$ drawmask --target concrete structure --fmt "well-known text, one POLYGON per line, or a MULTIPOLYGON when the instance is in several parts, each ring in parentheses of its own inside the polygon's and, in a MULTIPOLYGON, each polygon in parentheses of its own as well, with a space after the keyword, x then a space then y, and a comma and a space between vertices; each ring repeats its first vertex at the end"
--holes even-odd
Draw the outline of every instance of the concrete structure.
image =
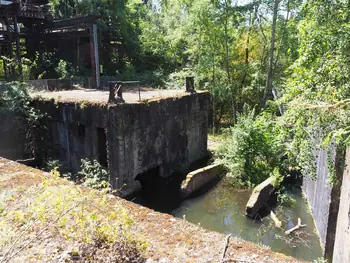
POLYGON ((69 168, 74 172, 78 171, 80 167, 80 160, 84 158, 97 159, 103 165, 107 166, 106 134, 107 122, 107 104, 90 104, 82 102, 78 103, 70 102, 64 102, 49 100, 36 100, 36 106, 40 111, 46 115, 43 125, 47 127, 47 133, 43 135, 45 143, 42 147, 43 153, 43 157, 48 156, 55 159, 59 159, 65 167, 69 168))
POLYGON ((206 156, 207 150, 208 117, 210 106, 210 94, 204 91, 190 94, 183 91, 167 91, 143 90, 142 98, 149 98, 138 103, 138 93, 125 91, 124 98, 127 103, 119 104, 107 104, 108 92, 75 90, 47 93, 41 93, 45 98, 36 100, 36 106, 47 115, 46 122, 48 129, 46 148, 50 150, 48 155, 61 160, 66 166, 74 171, 78 171, 81 158, 97 159, 102 165, 108 166, 110 173, 112 186, 116 189, 121 189, 122 195, 128 195, 141 187, 140 181, 151 180, 153 176, 160 177, 166 177, 174 170, 184 170, 192 163, 206 156))
POLYGON ((251 218, 255 219, 257 214, 264 204, 266 204, 269 200, 271 196, 275 191, 276 190, 275 185, 275 179, 274 177, 270 177, 254 188, 251 196, 247 203, 246 208, 246 215, 251 218))
POLYGON ((13 113, 4 110, 0 110, 0 156, 11 159, 16 160, 25 158, 25 144, 26 124, 25 119, 13 113))
POLYGON ((188 197, 195 192, 201 189, 201 188, 214 181, 220 179, 221 176, 223 171, 223 167, 220 165, 216 165, 214 164, 191 172, 187 175, 185 180, 182 182, 180 191, 180 195, 183 199, 188 197))
POLYGON ((346 153, 345 170, 343 175, 342 182, 339 211, 337 219, 336 234, 334 246, 333 257, 333 263, 346 263, 350 262, 350 149, 349 147, 346 153))
POLYGON ((325 257, 331 260, 333 252, 336 226, 339 204, 342 171, 340 163, 343 158, 341 154, 336 155, 336 149, 334 146, 330 156, 335 166, 339 183, 336 185, 332 186, 329 181, 328 159, 328 155, 326 151, 321 149, 315 153, 316 163, 316 177, 314 178, 309 175, 305 175, 303 179, 303 187, 302 185, 303 192, 309 204, 315 223, 318 234, 319 234, 321 246, 325 257))

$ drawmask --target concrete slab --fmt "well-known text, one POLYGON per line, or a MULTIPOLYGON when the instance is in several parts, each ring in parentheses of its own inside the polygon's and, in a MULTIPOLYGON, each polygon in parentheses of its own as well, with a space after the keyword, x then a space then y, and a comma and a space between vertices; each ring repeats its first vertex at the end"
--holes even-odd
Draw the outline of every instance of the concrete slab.
POLYGON ((272 194, 275 190, 275 179, 274 177, 270 177, 254 188, 253 192, 246 206, 246 215, 251 218, 255 219, 256 215, 260 209, 270 198, 272 194))
MULTIPOLYGON (((35 96, 39 96, 50 99, 54 99, 60 101, 87 101, 99 103, 108 103, 109 91, 105 91, 92 89, 78 89, 76 90, 50 91, 46 91, 36 92, 31 95, 35 96)), ((188 94, 183 90, 166 90, 147 88, 141 88, 141 100, 145 100, 158 99, 164 98, 175 97, 188 94)), ((139 102, 139 95, 138 88, 127 88, 123 90, 123 98, 125 101, 125 103, 135 103, 139 102)))
POLYGON ((211 182, 216 180, 220 177, 223 170, 223 167, 220 165, 211 165, 191 172, 187 175, 185 180, 182 183, 180 191, 180 194, 182 198, 186 198, 193 194, 195 192, 199 190, 211 182))

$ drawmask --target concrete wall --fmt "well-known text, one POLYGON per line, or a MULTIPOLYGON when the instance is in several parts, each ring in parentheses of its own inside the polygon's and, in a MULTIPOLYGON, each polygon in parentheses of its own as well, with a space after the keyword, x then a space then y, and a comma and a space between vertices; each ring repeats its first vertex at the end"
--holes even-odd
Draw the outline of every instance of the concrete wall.
POLYGON ((312 178, 312 177, 308 175, 304 176, 303 181, 303 191, 307 199, 310 206, 317 230, 319 234, 322 248, 325 249, 329 212, 329 205, 331 196, 331 192, 332 188, 328 182, 328 175, 329 173, 327 165, 327 152, 321 149, 317 154, 317 169, 316 178, 312 178))
MULTIPOLYGON (((31 80, 25 81, 26 83, 36 90, 42 91, 47 90, 53 91, 56 90, 65 90, 74 89, 74 85, 78 85, 82 87, 87 89, 91 88, 92 82, 91 77, 75 77, 71 79, 41 79, 31 80)), ((108 90, 109 86, 108 85, 109 81, 115 81, 120 80, 120 76, 101 76, 100 81, 100 88, 106 90, 108 90)), ((7 83, 4 81, 0 81, 0 85, 1 84, 7 83)))
POLYGON ((350 148, 348 148, 346 154, 345 169, 343 175, 341 191, 340 203, 338 215, 336 233, 334 249, 333 254, 333 263, 346 263, 350 262, 350 148))
POLYGON ((98 144, 101 142, 101 130, 104 131, 106 127, 107 113, 107 105, 103 106, 96 104, 92 104, 68 102, 66 103, 60 102, 56 102, 52 101, 37 101, 36 104, 41 111, 47 115, 44 124, 47 128, 46 140, 47 144, 42 146, 48 155, 61 161, 66 167, 71 169, 75 172, 79 170, 80 166, 80 160, 84 158, 99 159, 102 152, 106 150, 106 145, 102 146, 98 144))
POLYGON ((123 194, 128 194, 141 187, 140 183, 135 180, 136 176, 157 167, 161 177, 169 176, 173 169, 182 169, 188 167, 191 163, 204 157, 207 155, 207 148, 208 116, 210 105, 210 94, 206 92, 175 98, 170 98, 152 101, 147 103, 135 104, 125 104, 109 107, 108 136, 109 166, 110 167, 112 183, 115 188, 120 189, 125 183, 127 186, 123 188, 123 194))
POLYGON ((337 185, 331 185, 329 181, 328 158, 331 157, 335 167, 337 175, 341 178, 342 170, 340 163, 343 157, 341 153, 337 153, 334 146, 329 157, 325 150, 320 150, 315 153, 316 163, 316 178, 312 178, 311 176, 307 175, 304 176, 302 189, 309 204, 315 223, 317 231, 319 235, 324 257, 328 259, 332 259, 335 237, 336 226, 339 204, 341 179, 337 185))
POLYGON ((0 156, 10 159, 14 160, 23 159, 26 157, 25 150, 25 137, 26 121, 21 117, 10 112, 4 110, 0 110, 0 156))
POLYGON ((208 116, 210 105, 210 96, 208 92, 200 92, 196 94, 150 101, 142 103, 110 105, 102 104, 103 105, 69 102, 37 101, 37 107, 47 115, 45 124, 48 128, 46 138, 47 145, 41 147, 49 150, 48 155, 62 161, 66 167, 78 172, 81 158, 104 159, 100 157, 105 153, 111 177, 112 186, 117 189, 123 189, 122 194, 129 194, 140 188, 140 182, 134 179, 139 175, 154 169, 159 172, 159 176, 167 177, 174 169, 181 170, 187 168, 191 163, 206 156, 207 151, 208 116), (101 138, 101 130, 106 132, 105 139, 101 138))
POLYGON ((26 83, 36 90, 41 90, 39 91, 45 90, 49 90, 53 91, 54 90, 62 90, 69 89, 73 88, 71 80, 67 79, 39 79, 35 80, 30 80, 26 81, 26 83))

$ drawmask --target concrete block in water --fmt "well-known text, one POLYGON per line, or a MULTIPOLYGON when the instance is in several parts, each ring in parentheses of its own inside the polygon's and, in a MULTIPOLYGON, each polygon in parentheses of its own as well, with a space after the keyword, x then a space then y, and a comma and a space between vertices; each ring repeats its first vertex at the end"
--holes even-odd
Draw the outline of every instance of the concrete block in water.
POLYGON ((275 179, 274 177, 270 177, 254 188, 253 192, 246 206, 246 215, 254 219, 255 218, 257 213, 267 201, 268 201, 275 190, 275 179))
POLYGON ((209 183, 215 180, 219 179, 223 171, 223 169, 221 165, 211 165, 191 172, 186 176, 186 178, 182 183, 180 191, 181 198, 185 198, 189 196, 193 193, 199 190, 203 187, 207 185, 209 183))

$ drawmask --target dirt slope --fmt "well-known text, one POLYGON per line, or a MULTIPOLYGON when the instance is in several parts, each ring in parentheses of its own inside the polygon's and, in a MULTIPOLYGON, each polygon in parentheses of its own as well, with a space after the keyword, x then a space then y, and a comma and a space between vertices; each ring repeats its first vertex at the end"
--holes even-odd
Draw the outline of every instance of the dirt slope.
MULTIPOLYGON (((162 214, 119 198, 109 196, 108 203, 100 211, 104 208, 112 209, 113 205, 117 204, 128 210, 134 221, 129 231, 142 240, 146 241, 147 245, 144 251, 140 254, 132 245, 119 241, 112 246, 94 244, 92 248, 85 244, 64 237, 52 220, 43 224, 32 224, 31 231, 26 231, 25 216, 21 225, 15 222, 11 223, 5 218, 11 213, 5 211, 15 211, 31 202, 25 195, 43 183, 44 178, 50 176, 46 173, 2 158, 0 159, 0 262, 127 262, 174 262, 185 263, 196 262, 200 263, 211 262, 304 262, 272 251, 266 247, 232 237, 228 239, 225 235, 207 230, 186 221, 175 218, 167 214, 162 214)), ((59 183, 55 186, 58 190, 72 184, 64 179, 59 179, 59 183)), ((78 186, 83 196, 88 194, 91 190, 78 186)))

